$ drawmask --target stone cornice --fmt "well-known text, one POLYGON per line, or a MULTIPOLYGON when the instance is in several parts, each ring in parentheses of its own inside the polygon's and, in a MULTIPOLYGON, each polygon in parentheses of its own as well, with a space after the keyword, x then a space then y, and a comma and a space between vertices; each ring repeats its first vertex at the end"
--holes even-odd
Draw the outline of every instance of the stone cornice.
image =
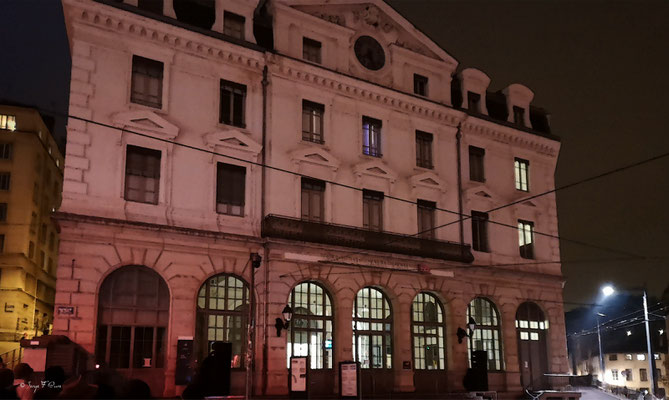
POLYGON ((463 132, 476 134, 516 146, 528 148, 539 153, 556 158, 559 150, 559 142, 539 135, 512 128, 495 122, 476 118, 470 118, 467 114, 445 105, 416 98, 406 94, 368 82, 359 80, 324 68, 318 68, 311 65, 304 65, 298 61, 284 56, 276 56, 276 63, 269 62, 270 71, 280 76, 294 80, 301 81, 365 101, 373 102, 383 106, 395 108, 408 113, 454 127, 461 123, 463 132))
POLYGON ((223 61, 239 65, 245 68, 261 71, 264 65, 263 52, 243 48, 216 38, 212 38, 196 33, 191 32, 179 27, 173 27, 162 21, 156 21, 155 25, 160 25, 159 29, 145 26, 145 17, 128 11, 117 9, 100 3, 84 2, 76 0, 69 0, 66 7, 66 17, 74 18, 77 22, 106 30, 110 30, 120 34, 134 36, 154 43, 162 47, 169 47, 176 50, 198 55, 218 62, 223 61), (243 53, 253 52, 258 54, 253 57, 243 53), (238 47, 240 51, 235 51, 232 47, 238 47))
POLYGON ((548 138, 543 137, 485 120, 474 118, 467 118, 462 123, 462 132, 465 134, 473 134, 496 141, 532 150, 540 154, 555 158, 558 156, 559 148, 559 142, 548 138))
POLYGON ((350 97, 356 97, 362 100, 374 102, 387 107, 391 107, 448 125, 456 126, 465 115, 461 112, 442 105, 413 97, 409 95, 393 91, 394 90, 363 81, 358 81, 346 75, 325 69, 318 69, 312 66, 299 64, 290 58, 283 56, 279 56, 281 62, 274 64, 268 63, 271 72, 284 77, 313 84, 330 90, 339 92, 350 97))

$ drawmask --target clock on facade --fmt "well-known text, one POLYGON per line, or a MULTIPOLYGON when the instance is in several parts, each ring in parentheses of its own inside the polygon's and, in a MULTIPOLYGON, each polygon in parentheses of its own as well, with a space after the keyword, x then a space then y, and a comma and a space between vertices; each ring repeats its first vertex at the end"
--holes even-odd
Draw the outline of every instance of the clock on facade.
POLYGON ((385 63, 385 54, 383 48, 377 40, 369 36, 360 36, 356 41, 354 45, 354 51, 359 62, 368 69, 376 71, 382 68, 385 63))

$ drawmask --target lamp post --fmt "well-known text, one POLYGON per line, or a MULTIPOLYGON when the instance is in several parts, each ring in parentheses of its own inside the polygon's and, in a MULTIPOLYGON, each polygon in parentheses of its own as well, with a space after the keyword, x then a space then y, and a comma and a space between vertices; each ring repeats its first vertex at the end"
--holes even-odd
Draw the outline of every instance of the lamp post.
MULTIPOLYGON (((654 362, 651 345, 651 341, 648 312, 647 299, 647 293, 645 288, 633 290, 642 290, 643 294, 643 303, 644 321, 646 334, 647 357, 649 365, 650 391, 653 396, 655 395, 655 383, 654 370, 653 366, 654 362)), ((615 293, 616 291, 614 287, 610 285, 607 285, 602 288, 602 292, 606 298, 607 297, 615 293)))
POLYGON ((604 383, 605 373, 604 359, 603 356, 601 336, 600 327, 600 317, 606 317, 606 315, 598 312, 596 313, 597 325, 597 331, 599 350, 599 358, 601 379, 600 379, 602 383, 604 383))

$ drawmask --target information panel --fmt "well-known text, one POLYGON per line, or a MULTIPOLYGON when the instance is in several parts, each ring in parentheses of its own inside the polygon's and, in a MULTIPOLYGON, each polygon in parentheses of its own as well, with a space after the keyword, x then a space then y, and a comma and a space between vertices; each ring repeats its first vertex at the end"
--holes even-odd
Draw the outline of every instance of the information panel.
POLYGON ((290 390, 292 392, 307 392, 307 357, 291 357, 291 362, 290 375, 291 373, 290 390))
POLYGON ((346 398, 359 398, 359 363, 351 361, 339 362, 340 370, 340 396, 346 398))

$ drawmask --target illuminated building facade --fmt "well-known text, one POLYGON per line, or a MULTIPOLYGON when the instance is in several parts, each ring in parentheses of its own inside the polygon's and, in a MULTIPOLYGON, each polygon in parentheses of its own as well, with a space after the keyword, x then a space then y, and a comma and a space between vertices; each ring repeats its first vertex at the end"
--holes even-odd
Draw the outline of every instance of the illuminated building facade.
POLYGON ((330 395, 338 391, 338 362, 355 359, 362 364, 362 392, 379 396, 395 392, 431 393, 461 390, 472 350, 486 350, 490 390, 519 394, 523 386, 560 385, 542 381, 545 372, 562 373, 567 367, 555 196, 547 195, 487 214, 488 210, 553 188, 559 141, 550 131, 546 113, 530 105, 534 93, 517 83, 497 93, 488 92, 489 77, 474 68, 458 70, 458 62, 382 1, 248 0, 125 2, 81 0, 63 0, 72 54, 72 77, 67 145, 76 147, 66 162, 63 204, 58 217, 63 229, 59 270, 57 305, 74 308, 73 315, 57 315, 54 331, 67 335, 93 353, 99 363, 149 382, 155 395, 171 396, 184 389, 176 374, 177 340, 192 337, 197 360, 202 360, 215 340, 232 342, 232 391, 244 393, 249 302, 254 293, 256 329, 253 338, 253 391, 260 396, 288 393, 288 356, 309 356, 311 396, 330 395), (471 319, 477 324, 472 337, 459 344, 456 331, 471 319), (288 304, 294 316, 284 331, 281 317, 288 304), (258 269, 252 268, 251 254, 263 257, 258 269))

